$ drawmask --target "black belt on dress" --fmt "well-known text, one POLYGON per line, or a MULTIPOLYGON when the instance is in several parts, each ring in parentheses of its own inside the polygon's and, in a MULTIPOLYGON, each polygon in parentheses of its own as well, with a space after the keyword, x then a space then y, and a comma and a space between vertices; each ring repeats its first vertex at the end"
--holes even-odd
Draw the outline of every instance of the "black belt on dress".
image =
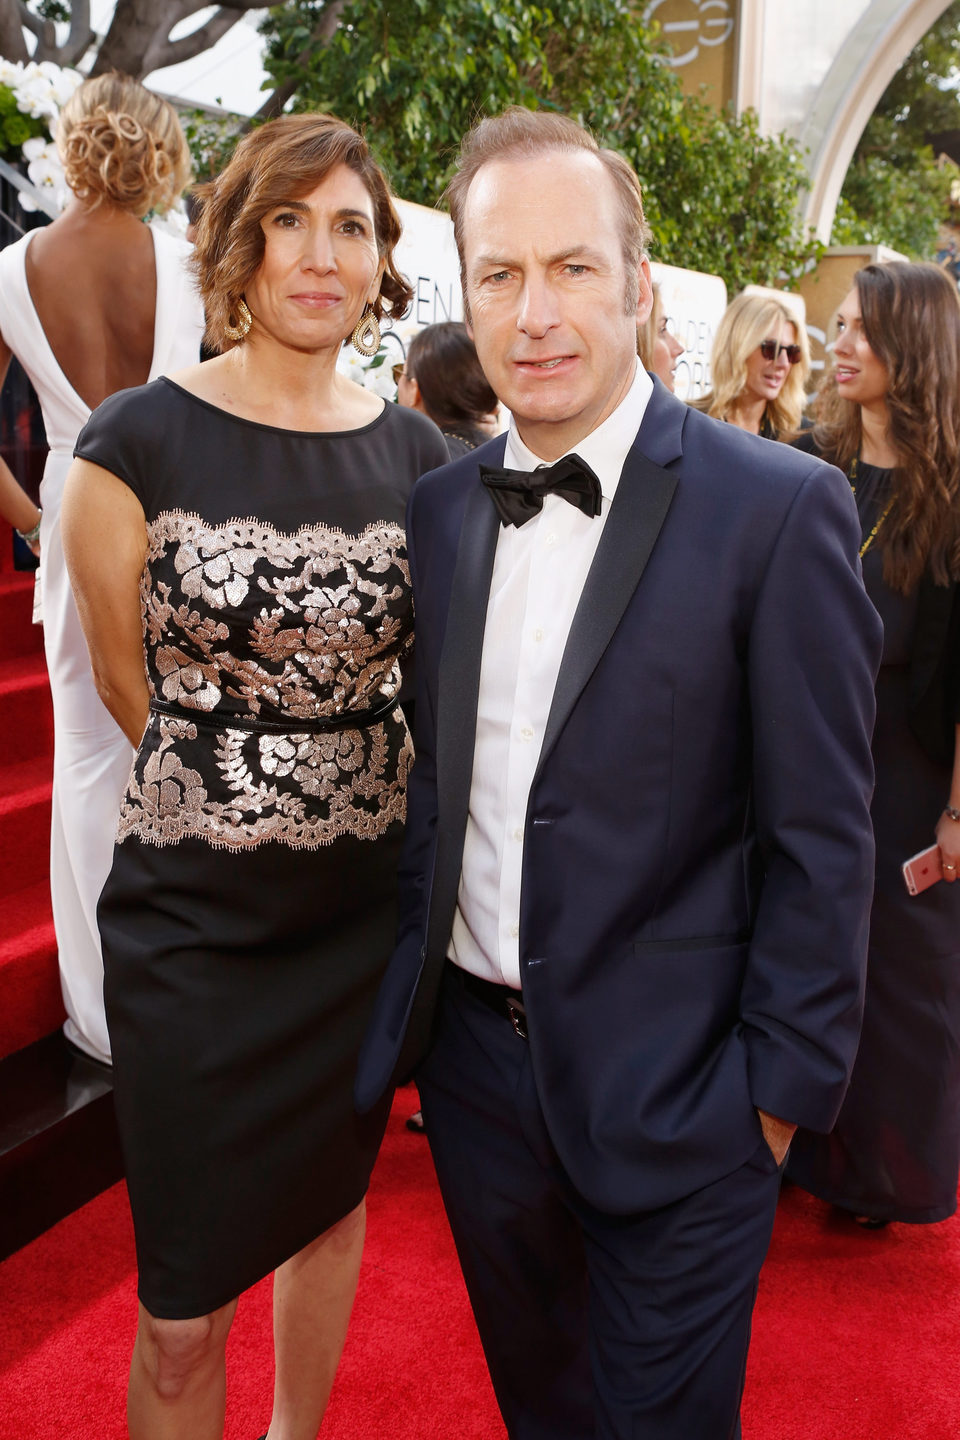
POLYGON ((523 1040, 527 1040, 526 1012, 521 992, 485 979, 465 970, 448 961, 447 968, 462 989, 496 1013, 510 1020, 516 1034, 523 1040))
POLYGON ((160 715, 193 723, 203 728, 218 730, 233 729, 270 734, 282 733, 305 734, 368 728, 389 717, 396 709, 399 703, 395 697, 373 708, 341 712, 323 717, 301 718, 283 716, 267 719, 220 711, 209 712, 155 699, 150 700, 149 710, 160 715))

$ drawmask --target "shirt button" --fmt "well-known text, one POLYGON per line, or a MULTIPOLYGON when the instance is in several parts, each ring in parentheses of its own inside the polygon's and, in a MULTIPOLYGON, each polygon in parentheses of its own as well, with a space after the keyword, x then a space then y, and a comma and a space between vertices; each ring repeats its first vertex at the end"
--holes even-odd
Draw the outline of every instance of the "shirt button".
POLYGON ((545 538, 545 546, 552 547, 556 545, 558 538, 557 534, 554 532, 549 532, 545 538))
POLYGON ((538 642, 542 641, 543 637, 543 629, 539 627, 534 630, 534 640, 538 642))
POLYGON ((517 842, 522 841, 523 837, 523 828, 516 828, 513 833, 513 837, 517 842))
POLYGON ((534 733, 533 728, 529 726, 523 726, 519 731, 521 739, 528 742, 533 739, 534 733))
POLYGON ((519 935, 519 925, 512 925, 510 928, 510 937, 516 939, 519 935))

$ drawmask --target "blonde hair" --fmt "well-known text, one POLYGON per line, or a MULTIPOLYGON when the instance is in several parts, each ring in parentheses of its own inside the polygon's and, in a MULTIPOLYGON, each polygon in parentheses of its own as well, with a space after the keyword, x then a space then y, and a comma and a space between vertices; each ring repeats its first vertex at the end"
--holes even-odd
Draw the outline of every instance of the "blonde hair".
POLYGON ((378 295, 372 308, 379 320, 385 312, 398 319, 405 313, 414 291, 396 267, 394 251, 403 231, 386 180, 362 136, 341 120, 321 112, 279 116, 245 135, 219 177, 194 190, 201 204, 193 261, 207 317, 207 344, 224 351, 237 343, 227 335, 247 286, 263 261, 265 242, 261 221, 276 206, 310 193, 337 165, 344 165, 360 177, 372 199, 377 252, 386 261, 378 295))
POLYGON ((165 210, 172 205, 190 180, 191 168, 188 147, 174 107, 129 77, 114 71, 83 82, 60 112, 56 140, 70 190, 89 210, 105 203, 141 217, 153 209, 165 210))
POLYGON ((694 402, 695 407, 717 419, 731 420, 745 387, 748 360, 764 340, 777 337, 784 322, 793 325, 801 351, 801 363, 790 366, 785 382, 776 400, 767 403, 765 414, 777 436, 796 431, 799 426, 804 406, 806 384, 810 373, 810 349, 805 328, 787 304, 772 296, 741 294, 727 308, 717 328, 711 355, 711 390, 694 402))
POLYGON ((654 282, 652 286, 653 302, 647 320, 637 325, 637 353, 645 370, 651 371, 653 367, 654 352, 659 328, 663 315, 663 309, 659 283, 654 282))

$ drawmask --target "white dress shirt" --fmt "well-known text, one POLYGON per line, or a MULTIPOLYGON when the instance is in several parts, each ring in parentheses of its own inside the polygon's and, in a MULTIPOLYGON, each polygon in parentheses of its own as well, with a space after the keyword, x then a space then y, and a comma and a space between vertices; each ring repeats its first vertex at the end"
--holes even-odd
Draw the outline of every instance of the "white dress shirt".
MULTIPOLYGON (((529 796, 569 630, 615 494, 627 453, 633 444, 652 390, 652 381, 639 363, 629 392, 607 419, 573 449, 597 475, 602 491, 601 515, 590 518, 561 496, 547 495, 541 512, 521 526, 500 527, 487 610, 481 662, 476 737, 468 817, 457 905, 448 956, 459 967, 491 981, 520 990, 519 927, 524 830, 529 796)), ((504 455, 504 466, 531 472, 545 463, 523 444, 512 421, 504 455)))

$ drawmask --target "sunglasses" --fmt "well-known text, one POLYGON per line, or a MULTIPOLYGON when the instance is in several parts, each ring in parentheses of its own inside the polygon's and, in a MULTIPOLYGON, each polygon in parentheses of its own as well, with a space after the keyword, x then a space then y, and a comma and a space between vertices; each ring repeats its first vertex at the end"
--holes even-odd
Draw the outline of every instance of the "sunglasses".
POLYGON ((801 347, 797 343, 789 344, 779 344, 774 340, 768 339, 761 342, 759 347, 762 357, 767 361, 775 361, 780 353, 784 353, 791 366, 799 363, 802 357, 801 347))
POLYGON ((395 384, 399 384, 400 379, 405 375, 405 368, 404 363, 400 362, 395 364, 391 368, 392 376, 395 384))

